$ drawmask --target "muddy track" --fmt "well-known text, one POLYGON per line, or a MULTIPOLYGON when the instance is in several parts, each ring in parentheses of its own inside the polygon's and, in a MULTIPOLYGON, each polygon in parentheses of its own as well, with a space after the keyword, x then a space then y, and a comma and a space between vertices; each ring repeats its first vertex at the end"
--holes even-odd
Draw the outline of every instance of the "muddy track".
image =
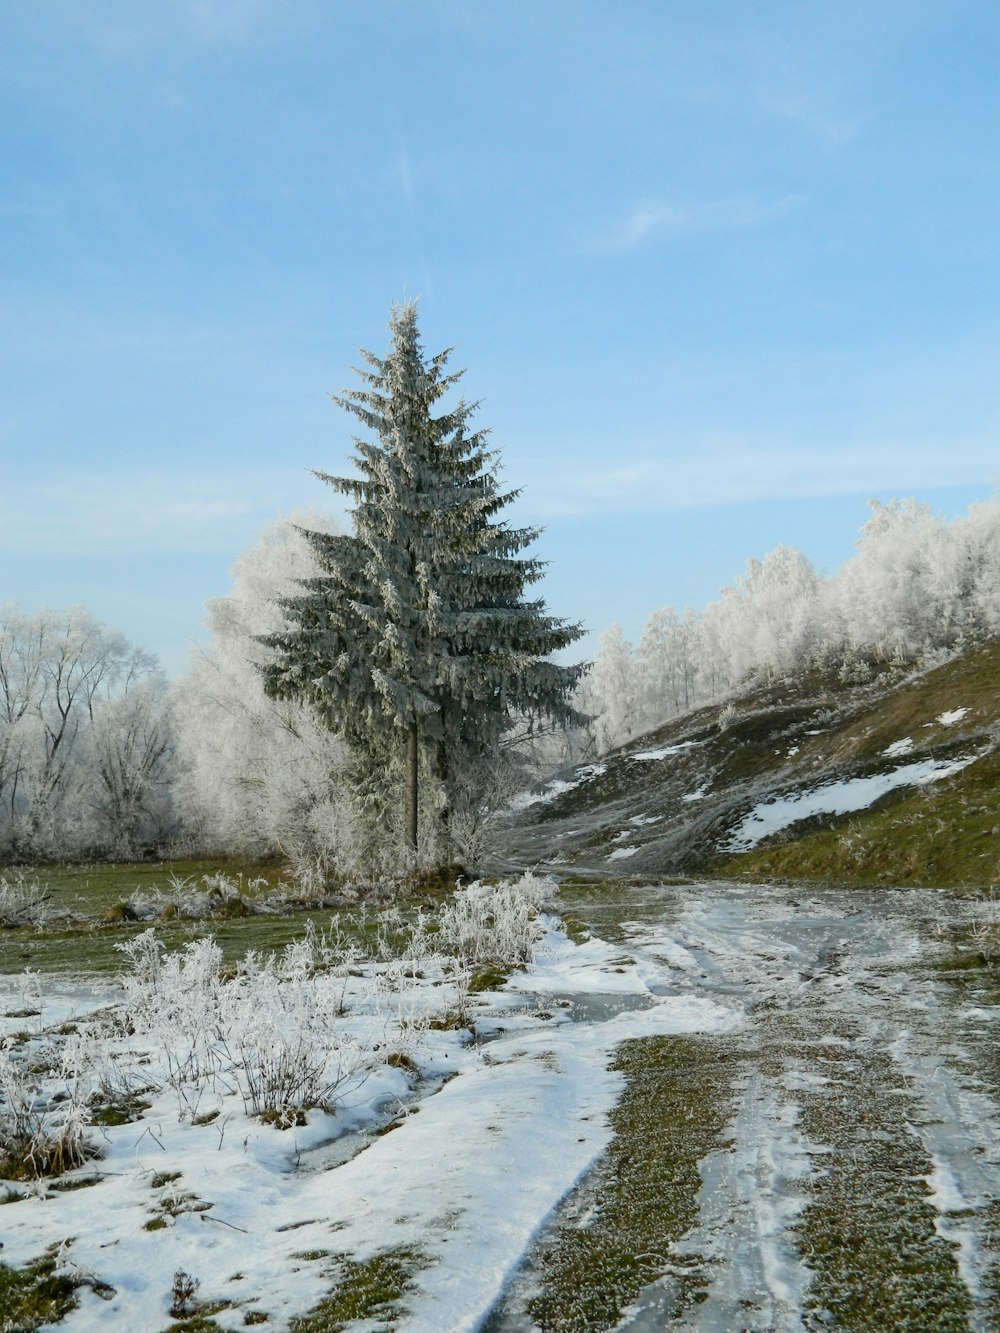
POLYGON ((662 1088, 662 1115, 687 1116, 702 1141, 696 1179, 687 1200, 663 1197, 660 1277, 600 1320, 545 1290, 559 1272, 551 1256, 598 1220, 613 1240, 619 1159, 628 1157, 619 1141, 591 1177, 566 1203, 488 1326, 492 1330, 626 1328, 639 1333, 666 1328, 718 1333, 812 1330, 1000 1330, 1000 1121, 996 1083, 981 1073, 993 1044, 989 1022, 964 1004, 933 966, 940 914, 963 910, 951 900, 928 892, 814 893, 711 884, 687 889, 625 890, 623 902, 577 900, 573 910, 591 920, 595 933, 613 937, 647 969, 654 991, 708 995, 745 1005, 747 1026, 726 1060, 706 1041, 704 1050, 715 1088, 692 1089, 686 1104, 682 1084, 662 1088), (712 1108, 725 1108, 706 1154, 703 1141, 712 1108), (696 1219, 681 1236, 669 1227, 688 1207, 696 1219))

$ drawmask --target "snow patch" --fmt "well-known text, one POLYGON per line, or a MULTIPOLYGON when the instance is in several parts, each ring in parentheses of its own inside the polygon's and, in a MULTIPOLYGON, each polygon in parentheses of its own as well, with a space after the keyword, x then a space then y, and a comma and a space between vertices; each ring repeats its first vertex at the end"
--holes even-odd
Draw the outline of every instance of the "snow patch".
POLYGON ((969 1202, 964 1196, 954 1171, 948 1162, 936 1157, 932 1160, 932 1170, 927 1179, 933 1206, 941 1213, 962 1212, 969 1208, 969 1202))
POLYGON ((756 805, 744 818, 723 846, 723 850, 738 852, 750 851, 764 838, 811 816, 822 814, 837 815, 867 808, 887 792, 904 785, 922 785, 945 778, 972 763, 975 755, 958 760, 948 761, 927 760, 902 766, 887 773, 829 783, 786 797, 781 797, 756 805))
POLYGON ((606 858, 609 862, 626 859, 632 857, 639 851, 639 847, 631 846, 616 849, 606 858))
POLYGON ((782 1087, 789 1092, 819 1092, 830 1083, 830 1078, 812 1071, 800 1069, 787 1070, 781 1080, 782 1087))
POLYGON ((971 1007, 961 1010, 961 1017, 970 1019, 976 1021, 991 1021, 1000 1020, 1000 1006, 996 1006, 991 1008, 971 1007))
POLYGON ((944 726, 952 726, 961 720, 968 712, 968 707, 961 707, 954 710, 944 712, 936 717, 936 721, 944 726))
POLYGON ((552 779, 539 791, 528 791, 517 794, 510 802, 508 809, 517 813, 534 805, 548 803, 594 779, 606 772, 607 765, 598 763, 585 766, 576 770, 577 776, 575 780, 552 779))
POLYGON ((882 751, 883 756, 890 757, 899 757, 913 750, 914 743, 912 737, 905 737, 891 744, 882 751))
POLYGON ((695 747, 698 743, 694 741, 685 741, 675 745, 639 752, 628 757, 635 761, 658 761, 687 749, 695 747))

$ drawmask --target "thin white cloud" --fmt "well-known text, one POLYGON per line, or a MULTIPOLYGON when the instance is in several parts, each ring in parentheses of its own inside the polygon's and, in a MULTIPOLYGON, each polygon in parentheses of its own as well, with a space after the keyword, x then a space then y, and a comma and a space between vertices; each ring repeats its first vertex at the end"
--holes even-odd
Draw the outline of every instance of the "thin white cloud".
POLYGON ((155 471, 129 477, 92 473, 8 486, 0 501, 0 550, 29 554, 33 552, 76 554, 127 554, 131 552, 198 553, 233 551, 252 541, 257 530, 280 510, 288 511, 300 505, 309 488, 307 475, 295 469, 263 469, 244 473, 155 471))
POLYGON ((872 118, 868 115, 849 116, 837 114, 821 103, 819 99, 802 94, 776 93, 764 90, 757 94, 758 104, 765 113, 792 123, 809 135, 835 148, 843 147, 855 139, 865 124, 872 118))
POLYGON ((601 235, 594 238, 586 248, 593 252, 616 252, 632 249, 655 235, 737 230, 759 227, 783 217, 803 202, 802 195, 789 194, 770 200, 760 200, 749 198, 732 198, 683 207, 660 201, 646 201, 635 206, 601 235))
POLYGON ((777 446, 754 440, 717 438, 699 441, 680 453, 675 446, 654 457, 646 447, 635 461, 610 468, 584 466, 573 472, 559 468, 517 479, 523 486, 522 511, 534 519, 578 515, 666 512, 764 501, 793 500, 890 491, 903 495, 941 487, 990 484, 996 474, 996 444, 993 438, 913 441, 804 448, 793 445, 777 446))
POLYGON ((401 191, 408 205, 412 205, 414 201, 414 182, 410 156, 405 146, 400 149, 396 159, 396 172, 401 191))

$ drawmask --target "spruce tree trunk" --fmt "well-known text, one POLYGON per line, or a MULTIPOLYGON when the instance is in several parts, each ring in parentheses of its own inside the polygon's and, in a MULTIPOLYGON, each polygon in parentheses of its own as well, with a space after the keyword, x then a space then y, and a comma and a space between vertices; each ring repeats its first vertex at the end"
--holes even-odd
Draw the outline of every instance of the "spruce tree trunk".
POLYGON ((407 843, 415 853, 418 845, 418 736, 417 724, 414 719, 409 724, 407 735, 407 749, 405 795, 405 816, 407 843))
MULTIPOLYGON (((443 740, 438 743, 435 770, 435 774, 441 785, 444 795, 444 802, 440 810, 439 819, 442 840, 440 856, 442 860, 451 860, 450 827, 449 772, 447 743, 443 740)), ((444 708, 441 715, 444 716, 444 708)))

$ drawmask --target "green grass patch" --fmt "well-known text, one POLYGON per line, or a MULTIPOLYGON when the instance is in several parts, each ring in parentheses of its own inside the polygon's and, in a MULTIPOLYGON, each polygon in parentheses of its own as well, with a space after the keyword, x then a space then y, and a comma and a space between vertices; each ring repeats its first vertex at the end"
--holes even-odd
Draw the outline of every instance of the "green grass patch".
POLYGON ((419 1074, 419 1067, 415 1061, 409 1055, 404 1052, 395 1051, 388 1055, 385 1062, 388 1067, 404 1070, 409 1073, 415 1074, 419 1074))
MULTIPOLYGON (((4 930, 0 971, 19 972, 27 968, 46 974, 78 975, 82 974, 113 975, 122 970, 123 958, 115 946, 153 926, 167 950, 181 949, 191 941, 212 935, 222 949, 225 965, 233 965, 250 950, 277 951, 300 938, 311 925, 319 933, 328 930, 335 918, 343 934, 357 944, 363 956, 371 952, 386 928, 375 919, 383 902, 305 908, 290 898, 282 911, 250 913, 247 894, 220 901, 218 912, 200 919, 188 919, 168 911, 149 921, 136 921, 119 907, 133 893, 169 892, 169 874, 197 879, 221 871, 232 880, 239 875, 267 880, 264 895, 281 883, 281 866, 270 863, 259 865, 240 861, 210 860, 133 864, 40 867, 33 872, 51 893, 57 911, 67 913, 44 928, 20 926, 4 930)), ((423 884, 398 893, 391 902, 404 915, 400 929, 388 933, 388 944, 402 948, 408 937, 407 922, 420 910, 433 915, 444 902, 423 884)))
MULTIPOLYGON (((221 1326, 210 1317, 202 1314, 198 1314, 191 1317, 182 1319, 169 1325, 164 1333, 221 1333, 221 1326)), ((219 1309, 230 1308, 226 1305, 214 1307, 219 1309)))
POLYGON ((469 982, 468 991, 472 994, 499 990, 503 987, 514 970, 513 966, 504 966, 496 964, 487 964, 477 967, 474 971, 469 982))
POLYGON ((787 840, 716 862, 713 870, 723 876, 755 876, 870 885, 891 884, 952 887, 986 885, 1000 881, 1000 752, 986 755, 950 778, 918 788, 900 788, 891 800, 864 811, 823 821, 832 827, 797 835, 790 829, 787 840))
POLYGON ((182 1172, 178 1171, 168 1171, 155 1174, 150 1182, 150 1188, 155 1189, 160 1189, 182 1178, 182 1172))
POLYGON ((77 1284, 68 1276, 56 1274, 55 1247, 51 1247, 46 1253, 23 1268, 17 1269, 0 1263, 0 1328, 11 1333, 26 1333, 46 1325, 59 1322, 78 1305, 77 1284))
POLYGON ((54 911, 71 915, 82 913, 96 916, 114 910, 137 894, 169 893, 171 877, 199 879, 203 876, 223 873, 233 878, 264 879, 271 888, 276 888, 284 877, 285 865, 277 860, 256 861, 243 858, 206 858, 110 863, 55 864, 33 867, 32 872, 51 895, 50 905, 54 911))
POLYGON ((823 1062, 832 1083, 822 1091, 801 1094, 800 1127, 810 1139, 835 1151, 816 1160, 820 1169, 807 1186, 809 1202, 795 1229, 803 1258, 814 1274, 807 1302, 806 1328, 819 1331, 833 1326, 863 1333, 883 1333, 887 1329, 933 1329, 948 1333, 966 1333, 972 1302, 956 1267, 957 1247, 938 1233, 927 1180, 932 1163, 907 1122, 914 1112, 915 1093, 881 1051, 831 1045, 824 1049, 823 1062))
POLYGON ((93 1124, 104 1127, 112 1127, 135 1122, 140 1119, 145 1110, 149 1109, 150 1104, 137 1095, 131 1095, 113 1101, 99 1102, 92 1106, 91 1120, 93 1124))
POLYGON ((190 942, 211 935, 218 941, 226 963, 235 963, 251 949, 263 951, 277 950, 302 937, 310 921, 319 932, 329 927, 332 913, 329 908, 315 911, 233 918, 208 918, 199 921, 165 920, 159 918, 152 922, 102 926, 85 924, 43 930, 21 927, 5 932, 2 966, 7 971, 21 971, 26 968, 50 975, 115 975, 123 969, 123 958, 115 945, 152 926, 167 949, 180 949, 190 942))
POLYGON ((105 1177, 99 1174, 91 1175, 57 1179, 50 1182, 48 1186, 49 1192, 62 1193, 73 1192, 100 1184, 105 1177))
MULTIPOLYGON (((597 1333, 617 1326, 627 1305, 649 1284, 678 1262, 669 1248, 698 1221, 699 1160, 718 1146, 733 1105, 731 1086, 733 1047, 726 1041, 692 1037, 651 1037, 622 1043, 614 1065, 625 1077, 625 1090, 610 1118, 614 1138, 592 1181, 582 1187, 583 1220, 560 1224, 538 1250, 537 1261, 543 1291, 529 1302, 529 1315, 541 1329, 572 1333, 597 1333)), ((679 1278, 679 1305, 696 1301, 705 1284, 692 1257, 690 1272, 679 1278)))
POLYGON ((383 1253, 361 1263, 347 1258, 339 1259, 336 1270, 336 1285, 327 1297, 313 1311, 292 1321, 290 1333, 337 1333, 354 1320, 389 1319, 400 1312, 401 1303, 413 1284, 412 1276, 420 1263, 420 1256, 411 1251, 397 1250, 383 1253))

